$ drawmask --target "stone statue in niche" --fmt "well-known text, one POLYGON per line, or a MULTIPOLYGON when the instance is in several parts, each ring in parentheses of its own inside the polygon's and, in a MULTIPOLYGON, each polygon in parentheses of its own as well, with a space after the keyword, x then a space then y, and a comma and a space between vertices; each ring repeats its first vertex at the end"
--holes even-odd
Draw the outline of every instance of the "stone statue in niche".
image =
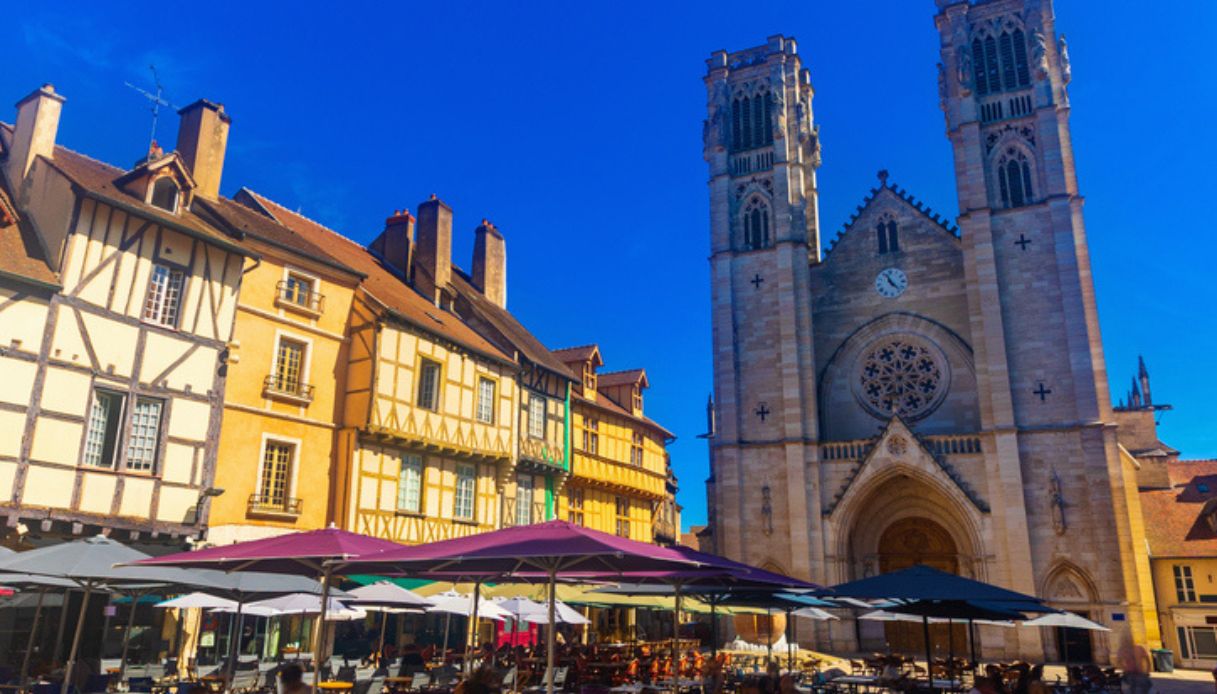
POLYGON ((956 75, 960 90, 961 96, 967 96, 971 94, 973 86, 974 72, 973 68, 971 50, 966 46, 961 46, 956 53, 956 75))
POLYGON ((1046 44, 1046 38, 1042 31, 1036 30, 1032 37, 1032 58, 1038 78, 1046 78, 1048 74, 1048 60, 1046 44))
POLYGON ((1065 514, 1065 503, 1062 491, 1059 475, 1053 470, 1049 482, 1049 496, 1051 508, 1051 513, 1054 530, 1057 535, 1063 535, 1067 529, 1067 524, 1065 514))
POLYGON ((1063 33, 1059 38, 1058 43, 1058 52, 1061 68, 1062 80, 1065 85, 1069 84, 1071 80, 1071 65, 1066 37, 1063 33))
POLYGON ((765 484, 762 488, 762 504, 761 508, 762 520, 762 530, 767 537, 773 533, 772 507, 771 490, 769 485, 765 484))

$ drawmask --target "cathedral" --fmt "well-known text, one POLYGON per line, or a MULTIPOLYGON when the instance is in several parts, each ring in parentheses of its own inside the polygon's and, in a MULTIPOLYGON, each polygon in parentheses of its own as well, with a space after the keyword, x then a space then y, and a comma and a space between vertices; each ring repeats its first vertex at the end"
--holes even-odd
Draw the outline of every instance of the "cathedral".
MULTIPOLYGON (((794 39, 780 35, 753 49, 714 52, 707 62, 708 115, 703 134, 710 175, 713 389, 708 533, 716 550, 730 557, 828 585, 921 563, 1030 593, 1112 628, 1087 639, 1085 659, 1106 662, 1125 639, 1153 647, 1160 642, 1137 486, 1138 463, 1120 444, 1110 396, 1069 125, 1070 67, 1066 39, 1057 34, 1051 0, 937 0, 938 87, 954 164, 960 211, 951 219, 931 210, 882 172, 840 235, 822 239, 816 176, 821 154, 810 73, 801 62, 794 39)), ((826 649, 920 651, 922 626, 847 620, 799 627, 802 642, 826 649)), ((1059 660, 1072 630, 981 628, 977 633, 984 656, 1059 660)), ((962 627, 939 626, 932 637, 937 648, 966 643, 962 627)))

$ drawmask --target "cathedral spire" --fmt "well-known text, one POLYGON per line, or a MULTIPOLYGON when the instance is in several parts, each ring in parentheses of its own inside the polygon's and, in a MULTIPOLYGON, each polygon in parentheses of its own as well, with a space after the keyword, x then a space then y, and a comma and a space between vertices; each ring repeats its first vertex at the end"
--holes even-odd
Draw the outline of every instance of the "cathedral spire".
POLYGON ((1144 405, 1148 407, 1153 405, 1151 394, 1149 376, 1148 371, 1143 356, 1139 355, 1138 377, 1144 405))

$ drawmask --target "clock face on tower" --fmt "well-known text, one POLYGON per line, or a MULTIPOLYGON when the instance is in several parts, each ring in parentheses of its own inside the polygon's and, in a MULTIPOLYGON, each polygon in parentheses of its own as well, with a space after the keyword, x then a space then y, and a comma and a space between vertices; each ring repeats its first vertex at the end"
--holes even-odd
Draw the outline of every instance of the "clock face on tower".
POLYGON ((900 296, 908 287, 908 279, 905 273, 901 270, 897 268, 886 268, 879 273, 875 281, 875 288, 878 294, 884 297, 893 298, 900 296))

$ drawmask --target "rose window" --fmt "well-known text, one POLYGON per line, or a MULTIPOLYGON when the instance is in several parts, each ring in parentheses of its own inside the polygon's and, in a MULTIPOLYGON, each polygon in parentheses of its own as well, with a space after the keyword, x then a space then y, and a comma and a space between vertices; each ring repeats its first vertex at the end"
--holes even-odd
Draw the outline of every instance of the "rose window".
POLYGON ((945 370, 940 354, 932 347, 912 339, 902 337, 883 340, 872 347, 862 355, 855 392, 862 403, 876 416, 887 417, 896 414, 906 419, 916 419, 929 414, 939 403, 946 390, 945 370))

